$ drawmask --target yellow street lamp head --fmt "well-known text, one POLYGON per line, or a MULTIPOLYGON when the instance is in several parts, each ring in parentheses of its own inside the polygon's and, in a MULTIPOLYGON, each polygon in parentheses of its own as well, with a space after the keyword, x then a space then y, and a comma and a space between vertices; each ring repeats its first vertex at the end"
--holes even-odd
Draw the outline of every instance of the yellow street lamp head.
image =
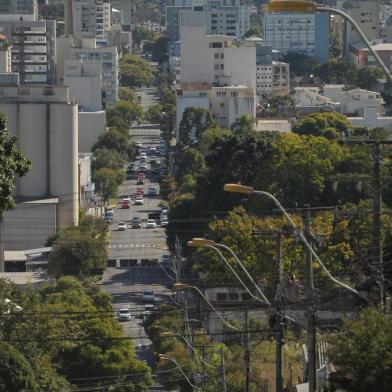
POLYGON ((193 238, 192 240, 187 242, 187 246, 190 247, 202 247, 208 245, 213 245, 216 243, 212 240, 201 238, 193 238))
POLYGON ((240 184, 225 184, 224 187, 224 191, 234 193, 248 194, 252 194, 254 192, 254 188, 249 186, 247 186, 240 184))
POLYGON ((173 285, 173 289, 178 290, 180 290, 188 287, 188 285, 180 282, 175 283, 173 285))
POLYGON ((266 7, 266 11, 271 12, 312 12, 316 11, 317 7, 316 2, 309 0, 271 0, 266 7))

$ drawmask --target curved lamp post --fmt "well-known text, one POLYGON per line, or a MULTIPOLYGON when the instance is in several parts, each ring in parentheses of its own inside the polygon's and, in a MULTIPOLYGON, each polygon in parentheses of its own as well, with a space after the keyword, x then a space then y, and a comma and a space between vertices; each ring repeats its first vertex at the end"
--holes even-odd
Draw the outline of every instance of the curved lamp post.
POLYGON ((189 289, 187 288, 192 289, 196 291, 207 303, 216 314, 223 323, 225 325, 229 328, 237 331, 241 330, 237 328, 230 324, 225 320, 211 303, 206 296, 202 293, 200 289, 195 286, 190 285, 179 282, 173 285, 173 289, 178 290, 189 289))
POLYGON ((290 216, 281 204, 276 197, 269 193, 264 191, 256 190, 252 187, 239 184, 226 184, 223 189, 227 192, 238 193, 251 195, 252 194, 265 196, 272 200, 274 203, 287 219, 294 230, 294 232, 298 237, 304 245, 311 253, 331 281, 367 301, 357 290, 333 277, 333 276, 321 260, 313 248, 307 240, 305 236, 302 231, 298 229, 298 228, 290 216))

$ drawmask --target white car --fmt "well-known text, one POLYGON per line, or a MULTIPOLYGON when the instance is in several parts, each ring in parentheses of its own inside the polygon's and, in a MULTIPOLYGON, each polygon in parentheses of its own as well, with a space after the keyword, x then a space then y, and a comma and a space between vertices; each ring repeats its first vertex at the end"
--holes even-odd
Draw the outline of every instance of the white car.
POLYGON ((156 227, 156 223, 154 219, 148 219, 146 223, 146 228, 154 228, 156 227))
POLYGON ((139 196, 138 195, 135 199, 135 205, 143 205, 144 203, 143 197, 139 196))
POLYGON ((117 314, 117 317, 119 321, 130 321, 131 319, 131 314, 129 310, 130 309, 123 308, 119 310, 117 314))
POLYGON ((141 152, 140 155, 140 159, 147 159, 147 155, 146 152, 141 152))
POLYGON ((137 142, 136 141, 135 146, 140 148, 141 146, 142 148, 142 143, 141 142, 137 142))
POLYGON ((167 226, 169 222, 167 217, 163 217, 161 220, 161 227, 165 227, 167 226))
POLYGON ((123 197, 122 200, 122 202, 129 202, 130 203, 131 202, 131 198, 129 197, 123 197))
POLYGON ((118 230, 121 231, 125 231, 127 228, 127 226, 125 222, 119 222, 118 225, 118 230))

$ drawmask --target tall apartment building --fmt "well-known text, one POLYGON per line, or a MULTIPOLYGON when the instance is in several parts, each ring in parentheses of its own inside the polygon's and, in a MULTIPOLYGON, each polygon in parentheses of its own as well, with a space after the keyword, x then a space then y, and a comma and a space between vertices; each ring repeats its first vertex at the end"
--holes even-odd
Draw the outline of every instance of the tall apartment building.
POLYGON ((65 19, 66 35, 70 35, 82 37, 96 38, 97 42, 106 42, 106 35, 111 26, 111 7, 110 0, 66 0, 65 11, 65 19))
MULTIPOLYGON (((350 7, 346 10, 357 23, 369 41, 379 40, 380 36, 380 2, 376 1, 366 0, 363 1, 359 0, 350 3, 350 7)), ((363 43, 363 41, 350 23, 346 23, 346 51, 350 44, 357 43, 363 43)))
POLYGON ((20 84, 55 84, 56 70, 56 21, 44 20, 38 20, 28 21, 20 20, 8 22, 0 21, 0 26, 3 35, 7 37, 13 43, 12 52, 12 71, 20 74, 20 84))
POLYGON ((194 6, 193 8, 188 6, 180 6, 166 7, 166 32, 168 39, 172 42, 180 40, 180 26, 188 25, 191 26, 206 26, 208 34, 218 34, 242 38, 246 32, 250 29, 250 10, 248 6, 244 5, 223 5, 219 2, 215 2, 210 1, 206 6, 194 6))
POLYGON ((61 37, 57 39, 58 47, 58 60, 57 79, 60 84, 64 79, 64 65, 66 60, 80 60, 94 62, 99 65, 102 72, 102 89, 103 103, 106 105, 114 104, 118 98, 119 75, 118 56, 117 47, 98 47, 94 38, 83 38, 61 37))
POLYGON ((233 38, 234 37, 218 35, 206 35, 206 28, 198 26, 181 26, 181 82, 191 83, 194 82, 205 82, 217 85, 245 85, 254 89, 256 88, 256 48, 253 46, 238 46, 233 38))
POLYGON ((122 15, 123 19, 122 23, 124 27, 125 26, 130 28, 132 24, 132 10, 134 6, 133 2, 128 0, 112 0, 111 3, 113 8, 122 11, 122 15))
POLYGON ((38 17, 38 5, 37 0, 0 0, 0 20, 8 21, 19 20, 22 16, 23 20, 36 20, 38 17))
POLYGON ((328 61, 329 31, 329 15, 325 13, 312 13, 269 12, 264 13, 264 25, 265 45, 271 45, 273 49, 278 50, 285 54, 293 52, 310 56, 323 63, 328 61))

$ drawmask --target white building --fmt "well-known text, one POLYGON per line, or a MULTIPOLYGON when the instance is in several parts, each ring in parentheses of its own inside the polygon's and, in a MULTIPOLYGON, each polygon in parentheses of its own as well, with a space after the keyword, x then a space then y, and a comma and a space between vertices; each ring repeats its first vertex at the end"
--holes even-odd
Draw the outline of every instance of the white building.
POLYGON ((118 98, 119 75, 118 54, 116 47, 98 47, 94 38, 90 39, 86 38, 78 39, 74 39, 71 37, 61 37, 57 39, 58 45, 58 57, 57 79, 59 83, 63 81, 65 73, 64 66, 67 60, 81 60, 85 62, 97 64, 102 70, 102 97, 104 105, 109 105, 115 103, 118 98))
POLYGON ((0 28, 3 36, 13 43, 12 50, 12 71, 20 74, 20 84, 55 84, 56 70, 56 22, 47 20, 19 21, 12 22, 8 21, 0 21, 0 28))
POLYGON ((16 223, 7 231, 7 222, 4 227, 5 246, 15 250, 43 246, 47 238, 48 230, 53 234, 57 229, 78 224, 79 203, 78 198, 78 112, 77 105, 70 102, 68 88, 52 86, 5 86, 0 83, 0 112, 7 114, 9 133, 17 137, 18 146, 32 163, 31 169, 25 176, 18 179, 15 197, 17 201, 24 204, 12 211, 8 211, 5 215, 5 221, 16 223), (21 212, 22 207, 30 210, 21 212), (17 216, 24 216, 22 220, 17 216), (19 242, 14 243, 17 237, 19 242))
POLYGON ((251 87, 243 85, 215 86, 215 87, 208 83, 182 83, 176 93, 176 128, 178 129, 184 112, 187 107, 201 108, 210 111, 212 116, 218 125, 223 127, 230 128, 237 118, 245 114, 255 118, 255 98, 254 91, 251 87))
POLYGON ((208 34, 215 34, 231 36, 241 39, 250 28, 250 9, 248 6, 239 4, 227 5, 222 4, 218 5, 212 3, 201 6, 172 6, 166 7, 166 33, 170 42, 174 42, 181 39, 181 35, 180 26, 204 26, 208 34))
POLYGON ((111 9, 110 0, 66 0, 65 13, 65 19, 66 35, 72 35, 76 37, 86 37, 95 38, 99 42, 106 43, 106 32, 110 30, 111 24, 111 9))
POLYGON ((256 89, 256 48, 253 46, 240 46, 235 43, 233 37, 218 35, 206 35, 205 27, 195 26, 181 26, 181 82, 192 83, 192 82, 209 83, 223 85, 228 85, 232 84, 249 86, 256 89))
POLYGON ((325 13, 303 12, 305 13, 295 12, 266 12, 264 15, 264 32, 266 45, 271 45, 273 49, 278 50, 284 54, 292 52, 307 55, 315 58, 321 62, 328 62, 328 57, 329 15, 325 13))
POLYGON ((132 24, 133 4, 133 2, 128 0, 112 0, 111 3, 114 8, 121 11, 122 13, 122 25, 130 28, 132 24))

